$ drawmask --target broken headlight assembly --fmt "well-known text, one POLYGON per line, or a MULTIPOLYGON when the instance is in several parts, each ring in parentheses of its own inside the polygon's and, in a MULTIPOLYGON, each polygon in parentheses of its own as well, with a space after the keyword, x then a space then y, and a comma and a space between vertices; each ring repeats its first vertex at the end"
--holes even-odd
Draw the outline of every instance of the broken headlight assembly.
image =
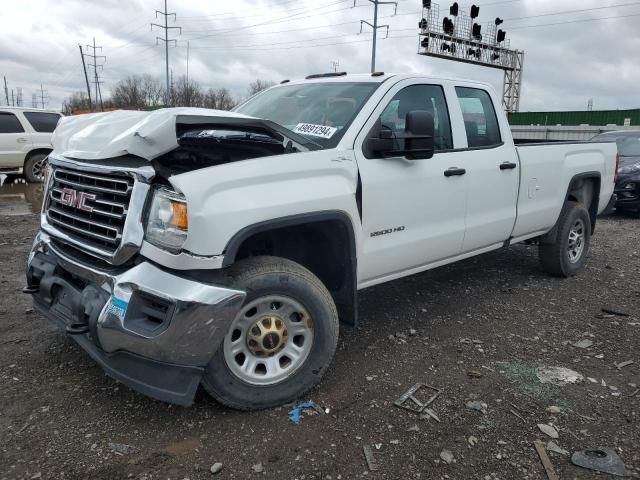
POLYGON ((159 187, 154 190, 153 197, 149 210, 145 232, 145 239, 151 244, 175 253, 179 252, 187 237, 188 229, 188 213, 186 200, 184 196, 165 187, 159 187))

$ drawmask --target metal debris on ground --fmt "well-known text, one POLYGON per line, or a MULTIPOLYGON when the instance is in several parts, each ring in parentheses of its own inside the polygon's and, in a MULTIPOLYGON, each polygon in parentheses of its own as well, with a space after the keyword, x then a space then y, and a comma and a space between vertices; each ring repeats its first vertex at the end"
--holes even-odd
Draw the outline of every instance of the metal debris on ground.
POLYGON ((372 448, 368 445, 364 445, 363 448, 364 455, 368 466, 369 471, 375 471, 379 468, 378 467, 372 448))
POLYGON ((415 413, 420 413, 438 398, 442 390, 423 383, 416 383, 404 393, 396 400, 394 401, 394 405, 400 408, 402 408, 415 413), (424 403, 419 400, 415 395, 422 389, 428 390, 434 392, 430 398, 424 403))
POLYGON ((517 417, 525 423, 526 423, 526 420, 518 413, 513 409, 510 409, 510 413, 517 417))
POLYGON ((485 343, 479 339, 463 338, 461 340, 460 338, 460 343, 469 344, 473 344, 477 345, 485 343))
POLYGON ((549 480, 560 480, 554 469, 553 465, 546 452, 544 444, 538 440, 533 442, 536 450, 545 469, 545 471, 549 480))
POLYGON ((427 415, 428 417, 432 418, 439 423, 440 423, 440 420, 436 413, 431 409, 429 408, 425 408, 424 411, 423 415, 427 415))
POLYGON ((635 363, 634 362, 633 360, 629 360, 620 363, 616 363, 614 364, 618 370, 635 363))
POLYGON ((604 313, 617 316, 628 317, 630 316, 630 314, 612 309, 608 308, 603 308, 600 310, 604 313))
POLYGON ((447 450, 448 449, 443 449, 440 454, 440 458, 445 462, 448 464, 455 462, 455 460, 454 456, 451 451, 447 450))
POLYGON ((485 414, 487 413, 488 405, 484 402, 477 400, 471 400, 466 402, 466 407, 469 409, 479 411, 485 414))
POLYGON ((612 449, 606 448, 598 448, 596 449, 588 449, 576 452, 572 455, 571 460, 574 465, 603 473, 619 476, 626 476, 627 474, 625 466, 623 462, 620 458, 612 449))
POLYGON ((563 449, 553 441, 549 441, 546 445, 546 449, 549 451, 557 453, 562 455, 569 456, 570 454, 567 450, 563 449))
POLYGON ((584 377, 579 373, 564 367, 541 367, 537 369, 536 374, 541 383, 547 383, 559 386, 564 386, 568 384, 574 384, 583 381, 584 377))
POLYGON ((317 408, 312 400, 308 400, 310 401, 300 402, 297 404, 288 412, 290 420, 295 424, 299 424, 302 418, 302 411, 306 409, 312 410, 319 414, 322 410, 317 408))
POLYGON ((117 443, 109 443, 108 445, 111 450, 118 455, 123 455, 127 454, 132 453, 137 450, 136 449, 136 448, 130 445, 117 443))
POLYGON ((546 424, 537 424, 537 425, 541 432, 550 437, 554 439, 560 438, 558 432, 553 426, 546 424))
POLYGON ((481 378, 485 375, 483 373, 478 370, 467 370, 466 374, 468 377, 475 378, 481 378))
POLYGON ((574 347, 583 349, 588 348, 592 346, 594 342, 588 339, 584 339, 579 341, 572 344, 574 347))

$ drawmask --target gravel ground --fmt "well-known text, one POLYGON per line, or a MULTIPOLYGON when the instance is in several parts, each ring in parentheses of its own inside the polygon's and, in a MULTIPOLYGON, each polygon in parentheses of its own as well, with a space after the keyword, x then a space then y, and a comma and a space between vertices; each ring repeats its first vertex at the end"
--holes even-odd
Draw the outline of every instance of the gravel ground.
MULTIPOLYGON (((640 338, 640 244, 639 221, 617 216, 601 218, 586 269, 576 278, 565 280, 550 278, 538 266, 536 246, 517 246, 360 292, 361 323, 357 329, 343 328, 338 351, 326 379, 307 396, 329 414, 305 413, 297 426, 289 420, 287 407, 244 414, 221 407, 200 391, 194 407, 182 408, 150 400, 107 377, 75 343, 31 310, 30 299, 21 293, 25 260, 39 220, 35 215, 0 217, 0 479, 253 479, 343 479, 368 478, 405 479, 547 479, 533 444, 534 440, 550 441, 536 424, 551 424, 559 434, 556 444, 569 452, 601 446, 614 448, 634 475, 640 474, 640 356, 637 343, 640 338), (431 406, 439 421, 394 407, 393 401, 416 382, 423 382, 443 390, 431 406), (563 386, 541 383, 536 373, 543 367, 566 367, 581 373, 585 380, 563 386), (379 469, 370 473, 363 454, 363 445, 371 446, 379 469), (486 403, 486 413, 466 407, 469 402, 486 403), (214 463, 222 462, 222 470, 214 476, 209 470, 214 463), (585 349, 572 345, 582 340, 594 342, 585 349), (604 314, 602 308, 615 310, 628 316, 604 314), (636 362, 618 369, 615 364, 631 360, 636 362)), ((550 452, 549 457, 561 479, 606 477, 572 465, 566 455, 550 452)))

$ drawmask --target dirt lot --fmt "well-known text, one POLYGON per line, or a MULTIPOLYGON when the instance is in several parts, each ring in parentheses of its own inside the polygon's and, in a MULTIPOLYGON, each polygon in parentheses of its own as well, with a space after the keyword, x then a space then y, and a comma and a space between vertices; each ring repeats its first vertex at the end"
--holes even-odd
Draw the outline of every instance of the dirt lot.
MULTIPOLYGON (((201 392, 192 408, 180 408, 144 398, 106 376, 74 342, 30 310, 30 299, 21 293, 25 260, 39 220, 33 215, 0 217, 0 479, 210 479, 348 479, 359 478, 542 479, 547 478, 533 445, 533 440, 551 440, 536 425, 550 423, 560 432, 556 444, 569 451, 601 446, 614 448, 634 474, 640 474, 640 356, 638 347, 640 338, 640 221, 617 216, 601 219, 586 270, 573 280, 552 279, 539 270, 536 247, 519 246, 360 292, 361 325, 356 329, 342 328, 339 350, 322 385, 307 395, 330 414, 306 414, 298 426, 289 421, 287 408, 245 414, 222 408, 201 392), (441 423, 395 407, 392 402, 415 382, 424 382, 443 390, 431 407, 441 423), (574 369, 586 377, 580 383, 559 386, 539 382, 537 367, 558 366, 574 369), (369 473, 362 446, 371 445, 380 469, 369 473), (466 407, 470 399, 486 403, 486 414, 466 407), (439 457, 447 449, 455 459, 449 465, 439 457), (208 470, 217 461, 224 465, 216 477, 208 470), (602 308, 611 308, 630 316, 602 314, 602 308), (594 342, 582 349, 571 345, 583 339, 594 342), (630 360, 636 363, 617 369, 615 364, 630 360), (549 406, 558 406, 559 414, 547 411, 549 406)), ((560 478, 601 478, 605 477, 572 465, 567 455, 548 453, 560 478)))

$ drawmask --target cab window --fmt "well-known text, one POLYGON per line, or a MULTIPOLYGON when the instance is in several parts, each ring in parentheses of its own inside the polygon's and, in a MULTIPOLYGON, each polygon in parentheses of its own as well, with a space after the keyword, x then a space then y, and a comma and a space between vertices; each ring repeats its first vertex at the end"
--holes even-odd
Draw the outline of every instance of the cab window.
POLYGON ((456 91, 462 111, 469 148, 498 146, 502 143, 497 117, 491 98, 486 91, 479 89, 463 87, 456 87, 456 91))
POLYGON ((411 85, 399 91, 386 107, 380 117, 380 128, 391 130, 393 135, 400 135, 404 132, 406 115, 410 111, 419 110, 431 113, 434 119, 434 152, 453 149, 450 121, 446 101, 442 87, 433 85, 411 85))

